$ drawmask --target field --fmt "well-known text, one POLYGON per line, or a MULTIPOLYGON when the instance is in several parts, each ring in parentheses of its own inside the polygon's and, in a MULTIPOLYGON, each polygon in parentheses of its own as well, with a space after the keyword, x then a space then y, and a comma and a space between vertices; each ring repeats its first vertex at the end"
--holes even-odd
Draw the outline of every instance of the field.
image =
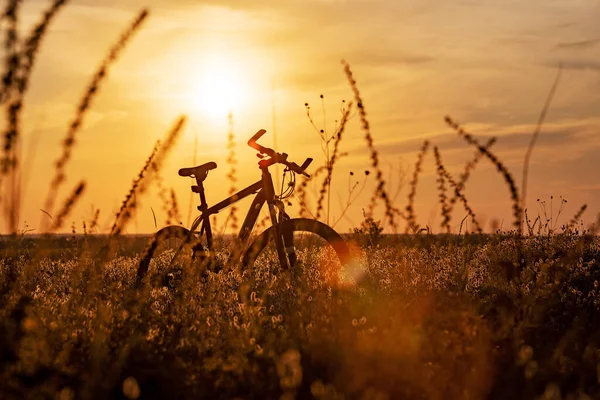
MULTIPOLYGON (((430 139, 423 140, 412 168, 399 171, 396 182, 382 171, 384 164, 354 72, 348 63, 341 61, 353 100, 341 104, 334 132, 323 130, 306 102, 305 115, 317 134, 322 155, 310 168, 311 177, 292 178, 278 195, 299 216, 329 222, 332 195, 349 194, 338 211, 343 216, 363 193, 368 195, 360 224, 343 236, 352 253, 353 261, 341 267, 324 248, 299 248, 300 263, 283 271, 273 253, 246 267, 236 256, 230 234, 239 228, 238 211, 233 206, 220 224, 217 257, 223 270, 212 270, 202 263, 171 265, 172 251, 154 258, 147 277, 138 280, 138 267, 154 236, 126 234, 150 189, 156 190, 169 225, 183 220, 177 195, 161 172, 186 124, 186 116, 178 117, 163 139, 157 142, 134 178, 108 228, 101 229, 97 207, 89 220, 70 223, 89 183, 79 177, 68 195, 63 194, 79 134, 113 64, 150 15, 142 9, 116 41, 91 78, 70 121, 53 167, 46 197, 40 203, 42 219, 33 236, 22 218, 27 160, 22 148, 25 96, 42 39, 66 1, 54 0, 29 33, 19 27, 19 1, 9 0, 3 11, 5 60, 0 101, 3 111, 3 144, 0 173, 0 206, 4 236, 0 236, 0 399, 194 399, 203 398, 438 399, 600 399, 600 214, 594 224, 583 224, 584 204, 565 220, 565 199, 555 206, 538 200, 538 216, 527 213, 527 183, 530 159, 561 76, 560 67, 525 153, 520 183, 494 150, 497 137, 477 137, 448 115, 445 124, 474 154, 459 172, 443 163, 442 150, 430 139), (483 162, 491 163, 505 184, 513 225, 486 228, 464 193, 473 171, 483 162), (348 187, 334 187, 342 159, 350 156, 342 145, 350 119, 357 118, 368 158, 363 174, 349 172, 348 187), (416 213, 417 191, 425 162, 434 166, 440 226, 425 225, 416 213)), ((236 139, 230 112, 226 164, 229 195, 239 190, 236 139)), ((278 156, 262 152, 266 161, 278 156)), ((259 228, 268 227, 264 214, 259 228)))
MULTIPOLYGON (((72 238, 77 243, 62 244, 61 254, 36 259, 35 241, 24 247, 17 238, 8 244, 1 262, 1 392, 3 398, 379 398, 435 399, 456 398, 597 398, 600 394, 598 375, 600 360, 598 310, 600 302, 598 293, 600 242, 597 237, 566 232, 547 236, 527 237, 493 235, 479 237, 422 235, 414 238, 383 236, 379 244, 368 244, 369 237, 350 236, 359 243, 352 250, 363 267, 354 280, 335 284, 335 272, 320 269, 318 256, 294 275, 277 272, 275 260, 248 273, 235 269, 205 276, 190 275, 172 287, 135 286, 135 276, 138 257, 130 247, 103 263, 87 251, 89 237, 72 238), (510 278, 508 271, 519 271, 510 278)), ((166 269, 167 260, 162 259, 156 267, 166 269)))

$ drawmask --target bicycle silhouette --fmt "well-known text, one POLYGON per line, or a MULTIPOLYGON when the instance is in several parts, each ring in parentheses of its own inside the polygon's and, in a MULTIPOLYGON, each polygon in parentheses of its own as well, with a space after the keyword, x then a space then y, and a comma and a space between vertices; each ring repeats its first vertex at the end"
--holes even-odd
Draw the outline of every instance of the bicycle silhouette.
POLYGON ((270 257, 275 253, 280 267, 284 270, 294 268, 301 260, 302 256, 308 259, 318 253, 327 254, 336 261, 338 269, 351 262, 349 249, 340 235, 331 227, 317 220, 304 218, 290 218, 286 212, 283 200, 293 193, 295 186, 295 174, 300 174, 310 177, 305 171, 313 159, 308 157, 301 166, 288 160, 288 155, 260 145, 256 141, 267 132, 261 129, 248 141, 248 145, 258 151, 258 166, 261 172, 261 179, 233 195, 210 207, 208 206, 203 183, 206 179, 209 172, 217 167, 216 162, 209 162, 195 167, 179 169, 179 175, 183 177, 194 177, 197 183, 190 189, 199 195, 200 203, 198 207, 200 214, 194 221, 190 229, 175 225, 164 227, 155 234, 139 264, 137 275, 139 282, 147 275, 152 260, 164 254, 168 256, 173 254, 169 265, 183 266, 187 263, 201 261, 207 268, 217 272, 220 268, 215 261, 214 243, 210 217, 242 199, 255 194, 238 235, 236 248, 229 260, 237 258, 243 254, 241 265, 245 268, 252 266, 263 253, 270 257), (283 182, 289 174, 287 189, 277 196, 269 168, 276 164, 284 165, 283 182), (252 242, 248 245, 261 210, 266 202, 272 226, 256 236, 252 242))

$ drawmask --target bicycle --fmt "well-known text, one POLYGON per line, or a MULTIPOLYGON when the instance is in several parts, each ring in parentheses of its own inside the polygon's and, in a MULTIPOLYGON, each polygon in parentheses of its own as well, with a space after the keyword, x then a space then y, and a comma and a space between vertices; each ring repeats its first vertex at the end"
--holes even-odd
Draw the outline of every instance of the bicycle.
POLYGON ((173 225, 162 228, 154 236, 138 266, 137 277, 139 282, 147 275, 151 260, 162 254, 173 254, 169 266, 179 263, 183 265, 198 260, 210 269, 214 262, 213 235, 210 217, 246 197, 255 195, 237 237, 237 250, 232 252, 231 261, 243 253, 242 265, 245 269, 253 265, 268 246, 274 245, 279 265, 284 270, 293 268, 298 264, 300 254, 311 254, 307 247, 316 239, 319 252, 325 247, 333 250, 341 268, 351 261, 350 251, 341 236, 331 227, 317 220, 304 218, 290 218, 286 212, 284 200, 293 194, 295 186, 295 174, 301 174, 310 177, 305 171, 313 159, 308 157, 301 166, 288 160, 288 155, 258 144, 257 140, 265 134, 265 130, 261 129, 246 143, 258 152, 258 166, 261 171, 261 179, 211 207, 208 206, 203 184, 209 172, 217 167, 216 162, 210 162, 194 167, 180 169, 178 173, 183 177, 194 177, 197 183, 190 189, 199 195, 200 204, 197 208, 200 212, 189 230, 181 226, 173 225), (261 210, 266 202, 272 226, 256 236, 250 245, 244 250, 250 239, 261 210), (269 168, 277 163, 284 166, 281 194, 277 195, 269 168), (284 190, 284 183, 289 173, 289 184, 284 190))

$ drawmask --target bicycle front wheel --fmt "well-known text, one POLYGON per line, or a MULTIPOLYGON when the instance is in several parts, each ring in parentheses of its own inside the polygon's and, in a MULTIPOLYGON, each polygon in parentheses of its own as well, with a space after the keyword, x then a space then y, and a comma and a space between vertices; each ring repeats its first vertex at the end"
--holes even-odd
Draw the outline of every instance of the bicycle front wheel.
MULTIPOLYGON (((314 220, 302 218, 285 220, 280 227, 286 253, 289 265, 295 273, 302 273, 308 270, 314 271, 319 277, 333 283, 338 281, 344 268, 351 264, 352 258, 348 247, 341 236, 332 228, 321 222, 314 220)), ((246 270, 255 270, 279 263, 275 242, 276 228, 270 227, 257 237, 244 254, 243 265, 246 270)))
POLYGON ((138 282, 141 282, 148 273, 151 266, 159 273, 173 269, 180 270, 190 265, 194 257, 194 252, 193 247, 196 240, 195 236, 190 234, 190 231, 180 226, 168 226, 158 231, 152 238, 142 257, 138 266, 137 277, 138 282))

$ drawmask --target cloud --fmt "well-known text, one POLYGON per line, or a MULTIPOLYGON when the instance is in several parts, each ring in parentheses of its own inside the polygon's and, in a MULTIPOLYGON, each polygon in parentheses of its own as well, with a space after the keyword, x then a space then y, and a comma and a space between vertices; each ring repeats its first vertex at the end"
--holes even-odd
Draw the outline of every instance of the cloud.
POLYGON ((588 184, 583 184, 575 186, 572 187, 572 190, 585 191, 600 192, 600 184, 586 183, 588 184))
MULTIPOLYGON (((536 144, 536 149, 546 148, 554 150, 558 149, 569 150, 574 157, 581 152, 600 148, 600 119, 590 119, 583 121, 566 121, 561 123, 549 124, 543 127, 536 144)), ((466 130, 474 135, 479 142, 484 144, 492 137, 497 137, 497 141, 493 148, 497 151, 508 152, 517 151, 523 154, 530 142, 535 126, 487 126, 481 125, 479 129, 472 129, 468 126, 464 126, 466 130)), ((414 153, 418 150, 425 139, 445 151, 461 151, 474 149, 469 145, 453 131, 449 130, 442 133, 431 134, 416 138, 406 139, 375 143, 377 150, 383 155, 390 155, 414 153)), ((361 153, 365 151, 364 146, 356 146, 350 150, 350 153, 361 153)))
POLYGON ((409 65, 414 66, 426 64, 434 62, 437 58, 424 54, 410 53, 399 51, 395 53, 383 50, 369 49, 346 54, 344 57, 350 60, 357 59, 360 64, 373 66, 386 67, 396 67, 400 65, 409 65))
POLYGON ((600 61, 592 60, 570 60, 568 61, 563 61, 562 64, 563 68, 567 70, 587 70, 600 71, 600 61))
POLYGON ((586 40, 571 42, 564 42, 558 44, 554 47, 558 49, 581 50, 586 50, 595 47, 599 42, 600 44, 600 39, 589 39, 591 40, 586 40))

